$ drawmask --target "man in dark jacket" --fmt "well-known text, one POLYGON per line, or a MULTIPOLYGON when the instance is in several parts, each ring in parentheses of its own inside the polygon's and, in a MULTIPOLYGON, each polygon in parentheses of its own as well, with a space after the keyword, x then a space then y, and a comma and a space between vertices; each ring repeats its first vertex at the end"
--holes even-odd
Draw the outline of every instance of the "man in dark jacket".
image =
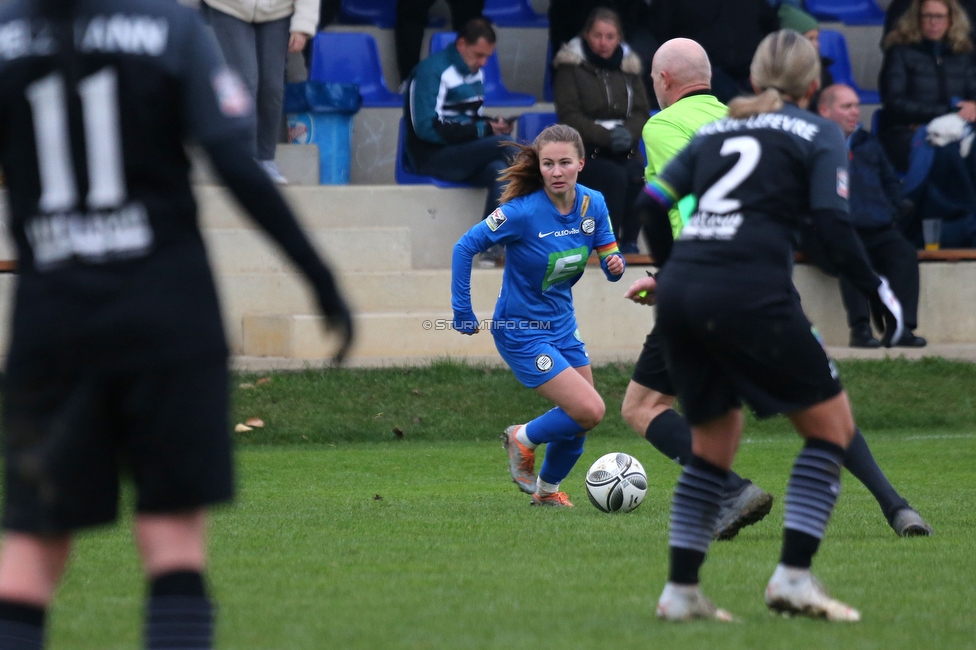
POLYGON ((713 93, 721 102, 726 103, 739 94, 752 92, 749 82, 749 69, 754 54, 761 40, 770 33, 779 29, 778 11, 765 0, 740 0, 733 2, 726 0, 654 0, 650 7, 652 29, 661 44, 678 36, 697 41, 705 50, 713 67, 711 84, 713 93))
MULTIPOLYGON (((848 85, 836 84, 822 90, 818 110, 820 115, 837 123, 848 138, 849 154, 849 193, 851 220, 875 269, 888 278, 892 288, 902 305, 905 321, 905 334, 892 345, 908 347, 922 347, 926 345, 925 339, 915 335, 919 289, 919 270, 916 250, 894 226, 901 198, 900 182, 877 139, 859 126, 859 97, 848 85)), ((872 335, 868 302, 843 276, 840 280, 841 293, 851 331, 850 347, 878 348, 881 343, 872 335)))

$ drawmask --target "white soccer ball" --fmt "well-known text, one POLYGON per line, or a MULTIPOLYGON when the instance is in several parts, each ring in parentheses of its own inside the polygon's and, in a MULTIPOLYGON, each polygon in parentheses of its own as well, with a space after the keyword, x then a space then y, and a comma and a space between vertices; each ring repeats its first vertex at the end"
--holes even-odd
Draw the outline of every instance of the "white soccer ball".
POLYGON ((629 512, 637 508, 645 497, 648 485, 646 473, 640 462, 626 453, 614 452, 600 457, 587 471, 585 482, 588 497, 595 507, 604 512, 629 512))

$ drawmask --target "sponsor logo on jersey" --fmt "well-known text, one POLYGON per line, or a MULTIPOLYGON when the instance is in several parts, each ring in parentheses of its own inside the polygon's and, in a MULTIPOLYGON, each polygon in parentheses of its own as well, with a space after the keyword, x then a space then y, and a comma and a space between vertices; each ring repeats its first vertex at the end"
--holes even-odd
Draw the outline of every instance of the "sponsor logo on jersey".
POLYGON ((485 220, 485 221, 489 229, 493 232, 497 231, 507 220, 507 218, 502 212, 500 208, 496 208, 485 220))
POLYGON ((240 117, 250 114, 252 107, 251 96, 243 82, 235 72, 227 68, 223 68, 216 72, 212 78, 212 83, 219 108, 226 117, 240 117))
POLYGON ((554 234, 555 231, 551 231, 546 233, 544 233, 540 231, 538 234, 539 239, 540 238, 544 238, 550 235, 554 234))
POLYGON ((730 240, 735 236, 743 221, 743 217, 741 213, 722 215, 705 212, 696 212, 681 231, 680 239, 719 240, 730 240))
POLYGON ((542 289, 543 293, 550 287, 561 282, 577 277, 583 272, 590 250, 588 246, 583 246, 578 248, 557 252, 550 253, 546 272, 543 280, 542 289))
POLYGON ((566 229, 559 231, 554 232, 555 237, 561 237, 573 235, 580 234, 580 230, 576 228, 566 229))
POLYGON ((837 194, 841 197, 845 199, 849 198, 849 175, 847 170, 842 168, 837 168, 837 194))
POLYGON ((547 354, 541 354, 536 357, 535 362, 536 367, 539 371, 544 373, 550 371, 553 366, 553 361, 551 357, 547 354))
POLYGON ((590 196, 585 194, 583 195, 580 211, 580 217, 585 217, 590 203, 590 196))
POLYGON ((580 224, 580 231, 585 235, 592 235, 595 230, 595 220, 592 218, 583 218, 580 224))

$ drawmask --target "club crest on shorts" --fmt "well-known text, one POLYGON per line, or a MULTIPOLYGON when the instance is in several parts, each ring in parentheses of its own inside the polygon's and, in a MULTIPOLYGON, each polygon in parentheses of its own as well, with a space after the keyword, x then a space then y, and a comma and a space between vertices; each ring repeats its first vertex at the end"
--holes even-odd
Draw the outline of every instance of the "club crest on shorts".
POLYGON ((581 232, 585 235, 592 235, 595 230, 595 220, 592 218, 583 218, 580 224, 580 228, 581 232))
POLYGON ((500 208, 493 211, 485 220, 487 225, 492 232, 494 232, 506 222, 507 218, 502 212, 500 208))
POLYGON ((551 357, 547 354, 542 354, 537 356, 535 360, 535 364, 537 368, 540 372, 547 372, 552 369, 553 365, 553 361, 551 357))

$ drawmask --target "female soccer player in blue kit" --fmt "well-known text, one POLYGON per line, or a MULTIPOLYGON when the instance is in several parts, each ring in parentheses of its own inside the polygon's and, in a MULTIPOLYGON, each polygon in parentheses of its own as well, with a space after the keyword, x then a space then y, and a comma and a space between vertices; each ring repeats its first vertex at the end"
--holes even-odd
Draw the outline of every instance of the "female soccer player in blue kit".
POLYGON ((452 301, 455 330, 470 336, 480 329, 470 301, 470 276, 473 257, 495 244, 506 245, 506 263, 502 286, 490 327, 497 349, 521 383, 557 405, 527 424, 510 426, 503 436, 513 480, 524 493, 532 494, 531 505, 572 507, 571 501, 559 487, 582 453, 586 433, 601 421, 606 408, 594 385, 588 357, 577 328, 571 290, 582 274, 592 249, 598 251, 602 268, 610 281, 620 280, 626 264, 618 251, 602 194, 575 182, 584 165, 584 147, 578 132, 565 125, 555 125, 543 130, 531 145, 521 145, 517 157, 501 178, 508 181, 501 207, 466 233, 455 245, 453 255, 452 301), (534 449, 541 444, 549 445, 537 479, 534 474, 534 449))

